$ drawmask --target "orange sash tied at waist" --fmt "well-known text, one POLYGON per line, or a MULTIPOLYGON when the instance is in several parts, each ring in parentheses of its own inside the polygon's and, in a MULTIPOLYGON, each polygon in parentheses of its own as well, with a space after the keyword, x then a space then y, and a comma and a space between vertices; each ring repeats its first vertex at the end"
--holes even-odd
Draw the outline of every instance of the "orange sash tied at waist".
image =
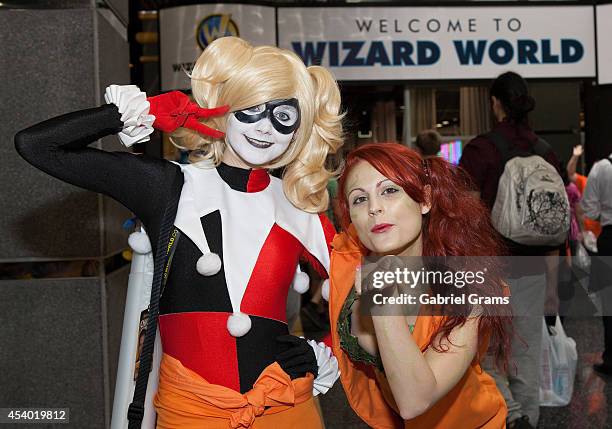
POLYGON ((244 428, 251 428, 257 417, 285 411, 312 398, 313 375, 309 373, 304 377, 293 380, 283 371, 276 361, 265 368, 254 384, 253 389, 243 394, 227 387, 210 383, 196 373, 183 366, 180 361, 164 353, 161 361, 158 392, 154 400, 158 415, 157 428, 177 427, 186 428, 204 427, 203 423, 207 418, 224 419, 229 421, 228 427, 233 429, 244 428))

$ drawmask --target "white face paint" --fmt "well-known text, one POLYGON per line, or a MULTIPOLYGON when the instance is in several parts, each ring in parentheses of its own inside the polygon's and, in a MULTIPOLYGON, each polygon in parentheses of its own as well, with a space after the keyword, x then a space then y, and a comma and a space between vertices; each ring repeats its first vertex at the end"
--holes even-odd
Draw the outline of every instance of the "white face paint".
MULTIPOLYGON (((293 138, 295 131, 288 134, 283 134, 277 131, 268 117, 265 117, 256 122, 248 123, 242 122, 236 118, 235 113, 231 113, 229 117, 227 125, 226 140, 236 154, 249 165, 256 166, 267 164, 279 157, 287 150, 293 138)), ((265 110, 265 105, 261 105, 250 109, 255 113, 262 110, 262 106, 265 110)))

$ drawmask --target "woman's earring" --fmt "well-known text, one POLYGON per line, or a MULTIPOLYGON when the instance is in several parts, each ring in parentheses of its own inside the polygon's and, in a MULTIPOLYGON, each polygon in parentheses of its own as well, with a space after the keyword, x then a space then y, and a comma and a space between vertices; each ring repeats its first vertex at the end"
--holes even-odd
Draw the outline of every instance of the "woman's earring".
POLYGON ((432 204, 432 198, 431 185, 427 184, 429 185, 425 185, 424 189, 425 199, 424 203, 421 203, 421 209, 422 215, 428 214, 430 212, 432 204))

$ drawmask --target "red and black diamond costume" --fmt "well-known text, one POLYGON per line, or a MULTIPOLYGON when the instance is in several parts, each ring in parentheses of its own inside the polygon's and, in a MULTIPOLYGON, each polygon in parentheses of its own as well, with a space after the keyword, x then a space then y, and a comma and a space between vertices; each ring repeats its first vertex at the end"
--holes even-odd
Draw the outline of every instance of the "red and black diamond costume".
MULTIPOLYGON (((265 170, 245 170, 221 164, 215 168, 206 162, 185 166, 162 160, 120 152, 108 152, 86 147, 92 142, 125 129, 116 105, 109 105, 72 113, 48 120, 20 132, 15 138, 17 150, 32 165, 63 181, 112 197, 130 209, 144 224, 155 252, 158 232, 170 195, 181 195, 174 225, 181 233, 172 261, 172 266, 160 303, 159 325, 164 353, 209 383, 244 393, 249 391, 263 371, 290 347, 289 343, 277 341, 277 337, 288 334, 285 316, 286 298, 300 258, 306 258, 326 278, 329 265, 329 243, 335 233, 327 218, 298 210, 284 197, 281 181, 268 175, 265 170), (216 253, 221 259, 221 268, 215 275, 201 275, 196 267, 200 258, 208 252, 216 253), (236 317, 238 329, 232 336, 228 319, 236 317)), ((305 376, 305 371, 294 372, 283 367, 292 378, 305 376)), ((257 416, 264 412, 263 405, 258 404, 257 416)), ((302 363, 310 366, 309 356, 302 363)))

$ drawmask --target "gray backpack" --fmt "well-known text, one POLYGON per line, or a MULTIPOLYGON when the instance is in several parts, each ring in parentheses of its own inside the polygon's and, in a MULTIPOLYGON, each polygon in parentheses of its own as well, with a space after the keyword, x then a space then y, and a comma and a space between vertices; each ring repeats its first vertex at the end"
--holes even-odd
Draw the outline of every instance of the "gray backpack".
POLYGON ((503 168, 494 205, 491 214, 492 222, 497 231, 505 237, 517 243, 532 246, 552 246, 559 245, 565 241, 570 227, 570 208, 564 184, 558 172, 544 157, 551 149, 547 142, 541 139, 534 145, 531 152, 521 151, 514 147, 501 135, 493 132, 485 136, 495 143, 501 156, 503 168))

